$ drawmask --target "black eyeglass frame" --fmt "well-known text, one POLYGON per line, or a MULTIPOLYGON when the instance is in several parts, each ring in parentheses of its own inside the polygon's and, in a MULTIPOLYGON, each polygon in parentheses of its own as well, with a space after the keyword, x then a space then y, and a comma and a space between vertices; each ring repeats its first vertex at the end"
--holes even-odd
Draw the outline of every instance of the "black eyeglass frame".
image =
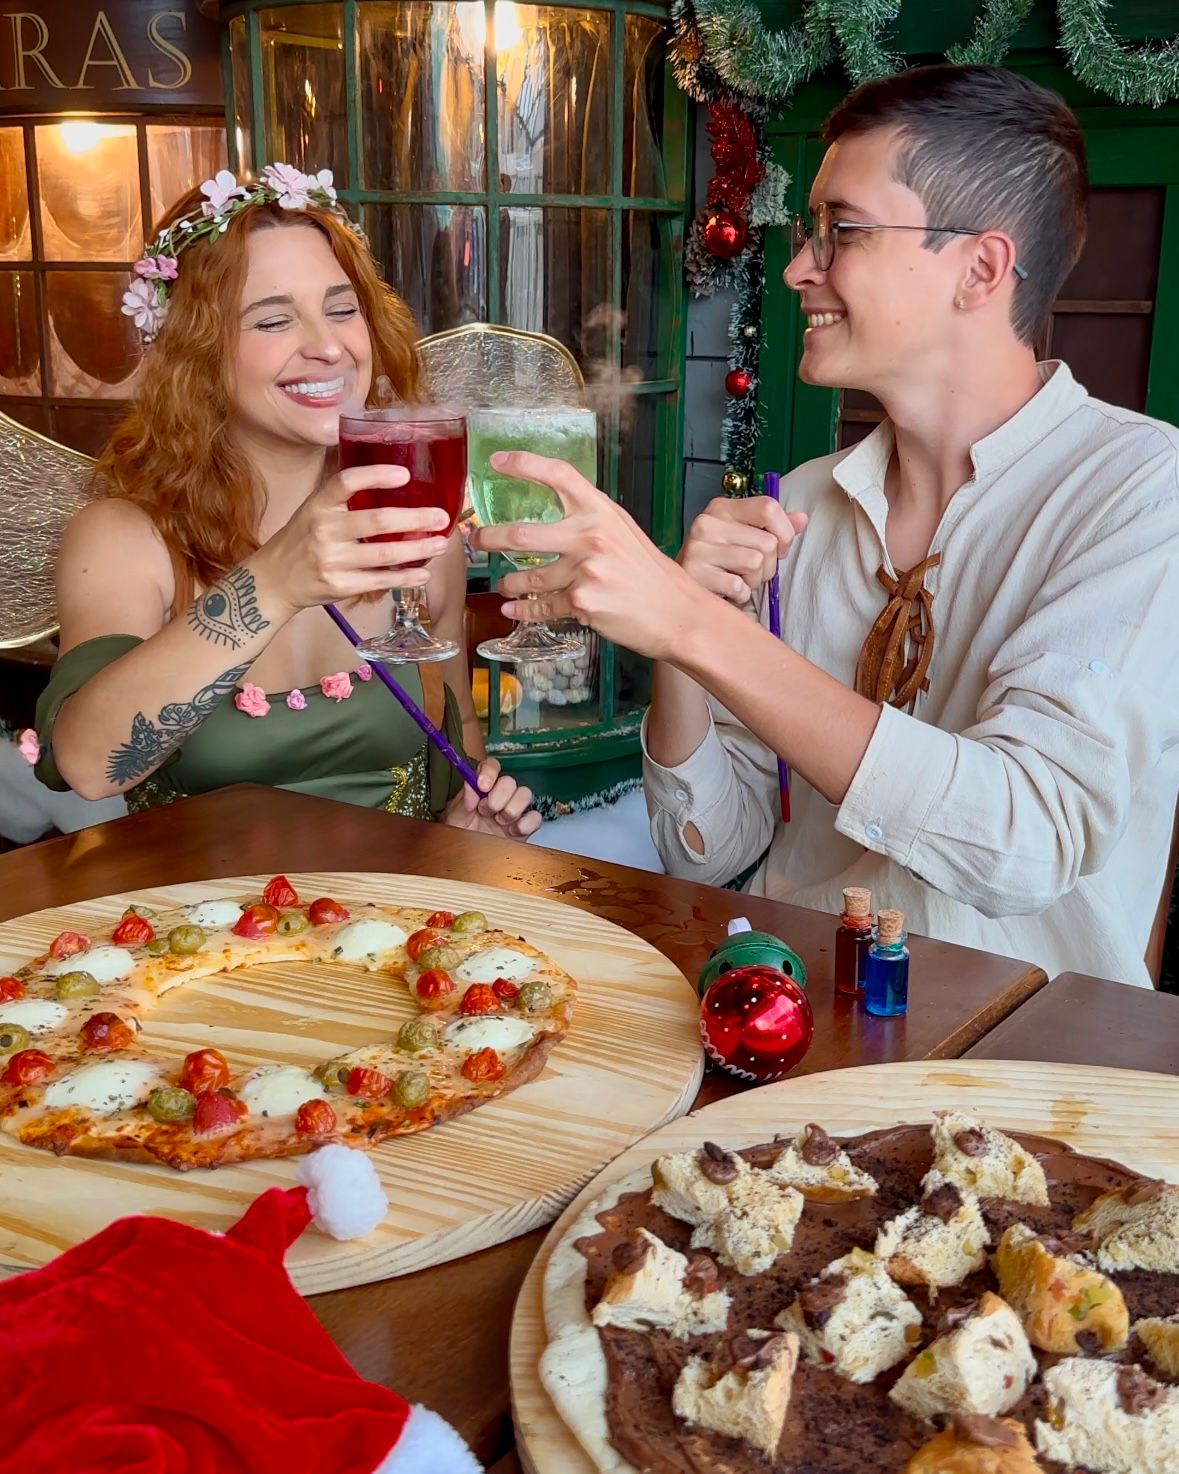
MULTIPOLYGON (((899 224, 880 224, 849 221, 831 221, 830 207, 823 202, 816 207, 814 228, 808 226, 806 219, 801 215, 793 216, 790 223, 791 260, 795 258, 809 241, 816 268, 822 271, 829 271, 834 261, 838 233, 841 229, 861 231, 903 230, 920 231, 927 234, 946 233, 977 237, 986 231, 976 228, 899 224)), ((1028 271, 1016 260, 1012 269, 1020 281, 1028 280, 1028 271)))

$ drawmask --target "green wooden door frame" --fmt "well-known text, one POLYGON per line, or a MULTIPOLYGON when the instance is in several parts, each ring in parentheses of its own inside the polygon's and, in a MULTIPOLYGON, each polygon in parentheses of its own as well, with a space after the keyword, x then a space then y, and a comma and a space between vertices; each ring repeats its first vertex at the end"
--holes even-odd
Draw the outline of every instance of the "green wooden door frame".
MULTIPOLYGON (((1074 107, 1086 137, 1091 182, 1094 187, 1160 187, 1166 192, 1146 403, 1148 414, 1179 423, 1179 104, 1156 109, 1118 106, 1082 88, 1049 56, 1031 54, 1013 60, 1013 68, 1056 90, 1074 107)), ((781 282, 789 253, 787 232, 771 231, 766 240, 759 406, 765 421, 757 452, 757 471, 788 469, 834 450, 838 411, 838 393, 804 384, 797 377, 804 327, 795 294, 781 282)), ((802 210, 824 152, 819 136, 824 118, 845 94, 840 84, 825 79, 800 89, 791 106, 767 125, 773 157, 792 175, 788 197, 791 209, 802 210)))

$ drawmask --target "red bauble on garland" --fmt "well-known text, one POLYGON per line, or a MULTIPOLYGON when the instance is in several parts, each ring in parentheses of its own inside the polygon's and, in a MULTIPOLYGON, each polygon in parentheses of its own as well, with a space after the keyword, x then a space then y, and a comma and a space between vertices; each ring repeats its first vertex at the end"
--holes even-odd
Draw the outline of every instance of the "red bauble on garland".
POLYGON ((781 1079, 805 1056, 813 1040, 814 1025, 812 1011, 805 992, 792 978, 774 968, 753 964, 726 972, 709 987, 700 1007, 700 1032, 706 1054, 717 1065, 741 1079, 761 1083, 781 1079))
POLYGON ((748 393, 751 386, 751 375, 744 369, 736 368, 727 372, 724 383, 726 391, 732 398, 743 398, 748 393))
POLYGON ((719 209, 710 211, 705 221, 703 232, 705 246, 712 255, 728 261, 740 254, 746 245, 747 227, 743 219, 727 210, 719 209))

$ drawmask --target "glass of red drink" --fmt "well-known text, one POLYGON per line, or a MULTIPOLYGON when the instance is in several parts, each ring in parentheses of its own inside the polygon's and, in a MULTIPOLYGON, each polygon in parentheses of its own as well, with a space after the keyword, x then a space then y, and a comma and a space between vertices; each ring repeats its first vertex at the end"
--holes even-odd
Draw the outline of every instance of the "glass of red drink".
MULTIPOLYGON (((399 405, 350 413, 340 418, 339 468, 384 464, 403 466, 411 473, 409 482, 396 488, 373 488, 356 493, 347 504, 352 511, 384 507, 435 507, 444 511, 448 519, 445 535, 452 533, 462 508, 467 478, 466 423, 462 413, 452 408, 422 405, 399 405)), ((365 658, 394 664, 442 661, 459 653, 455 642, 437 640, 420 624, 420 590, 415 587, 394 590, 395 614, 393 627, 385 637, 365 643, 359 651, 365 658)), ((368 541, 400 541, 423 536, 418 532, 380 534, 368 541)), ((422 562, 402 566, 421 568, 422 562)))

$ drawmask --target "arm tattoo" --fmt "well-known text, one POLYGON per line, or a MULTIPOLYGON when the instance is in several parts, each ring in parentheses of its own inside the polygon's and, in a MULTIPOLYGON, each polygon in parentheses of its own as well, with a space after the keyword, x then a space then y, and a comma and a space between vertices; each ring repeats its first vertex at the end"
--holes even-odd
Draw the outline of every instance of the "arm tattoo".
POLYGON ((187 614, 189 626, 203 638, 232 649, 240 649, 249 637, 265 630, 270 625, 258 609, 254 576, 246 569, 239 566, 232 569, 194 602, 187 614))
POLYGON ((142 711, 133 716, 130 740, 108 756, 107 777, 110 782, 124 786, 153 772, 204 721, 250 666, 249 662, 227 670, 210 684, 199 690, 190 702, 166 704, 161 710, 154 725, 142 711))

